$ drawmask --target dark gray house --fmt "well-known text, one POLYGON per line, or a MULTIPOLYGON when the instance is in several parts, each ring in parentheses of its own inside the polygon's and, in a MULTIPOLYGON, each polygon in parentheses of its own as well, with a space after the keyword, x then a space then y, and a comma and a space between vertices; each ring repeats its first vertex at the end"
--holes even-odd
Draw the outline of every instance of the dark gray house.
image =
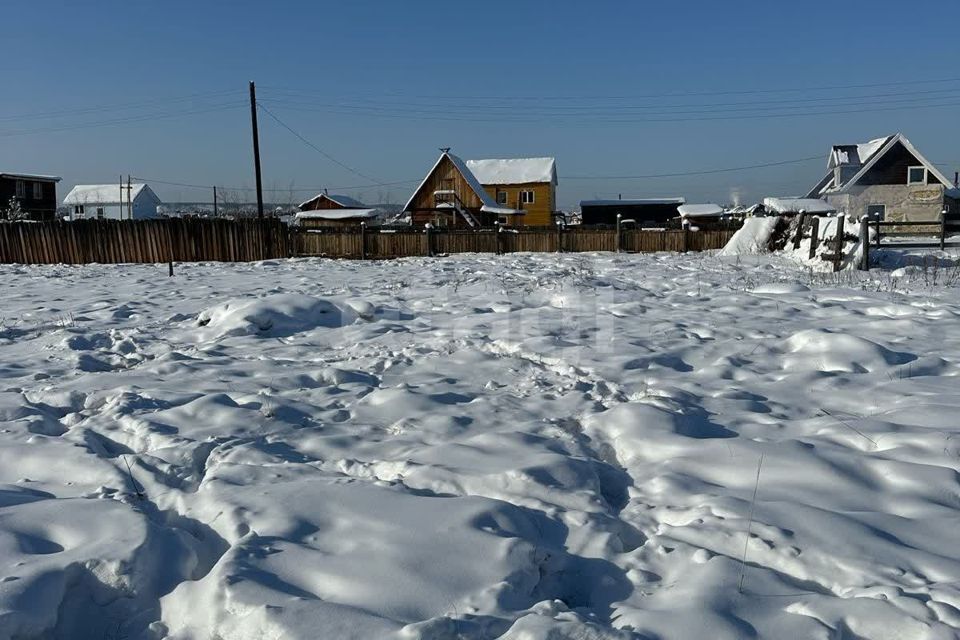
POLYGON ((622 220, 631 220, 640 226, 657 226, 679 217, 679 207, 685 204, 685 199, 681 197, 673 198, 638 199, 594 200, 586 200, 579 202, 582 214, 582 226, 612 226, 617 224, 617 214, 620 214, 622 220))
POLYGON ((960 193, 944 174, 918 151, 903 134, 899 133, 865 143, 836 145, 832 148, 828 160, 828 172, 805 197, 819 198, 852 216, 875 215, 888 221, 921 222, 939 221, 944 210, 948 211, 948 217, 956 217, 960 212, 958 205, 960 193))
POLYGON ((57 204, 56 186, 61 177, 23 173, 5 172, 0 171, 0 219, 5 219, 11 200, 15 199, 28 218, 34 220, 53 220, 56 214, 57 204))

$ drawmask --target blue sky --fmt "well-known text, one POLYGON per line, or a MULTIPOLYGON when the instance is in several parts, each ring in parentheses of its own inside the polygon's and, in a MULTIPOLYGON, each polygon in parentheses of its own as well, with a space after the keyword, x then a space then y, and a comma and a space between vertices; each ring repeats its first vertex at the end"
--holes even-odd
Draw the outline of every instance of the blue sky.
MULTIPOLYGON (((263 105, 313 144, 366 178, 332 162, 260 112, 264 185, 286 200, 289 190, 327 186, 372 201, 404 201, 415 184, 371 186, 421 178, 444 145, 465 158, 555 155, 560 175, 559 203, 567 209, 583 198, 685 196, 690 200, 746 201, 803 191, 821 175, 830 143, 862 141, 900 130, 946 172, 960 168, 960 79, 955 0, 905 2, 901 0, 677 2, 488 0, 482 3, 353 0, 336 2, 181 1, 69 2, 5 0, 6 14, 21 16, 0 38, 0 65, 7 83, 0 106, 0 169, 61 174, 61 198, 73 183, 115 181, 123 174, 188 184, 253 186, 246 84, 255 79, 263 105), (729 173, 654 179, 573 179, 577 177, 650 175, 759 164, 821 155, 816 161, 729 173)), ((166 200, 204 200, 208 191, 153 183, 166 200)))

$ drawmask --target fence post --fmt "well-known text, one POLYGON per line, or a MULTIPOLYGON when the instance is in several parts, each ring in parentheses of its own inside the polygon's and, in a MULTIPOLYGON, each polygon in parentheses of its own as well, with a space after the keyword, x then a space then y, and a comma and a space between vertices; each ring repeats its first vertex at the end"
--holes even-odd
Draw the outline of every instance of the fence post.
POLYGON ((946 232, 947 215, 948 211, 945 207, 941 212, 940 245, 940 249, 941 251, 945 250, 946 232))
POLYGON ((689 245, 689 221, 685 219, 682 224, 682 252, 687 254, 689 245))
POLYGON ((558 220, 556 223, 557 229, 557 253, 563 253, 563 222, 558 220))
POLYGON ((799 221, 795 237, 794 236, 793 246, 794 250, 798 250, 800 247, 806 215, 807 215, 805 210, 801 210, 799 213, 799 221))
POLYGON ((432 226, 429 222, 425 226, 425 232, 427 247, 427 254, 429 258, 434 256, 432 241, 432 226))
POLYGON ((869 218, 863 215, 860 219, 860 229, 861 257, 860 270, 869 271, 870 267, 869 224, 869 218))
POLYGON ((360 223, 361 229, 361 260, 367 260, 366 235, 366 225, 365 221, 360 223))
POLYGON ((834 272, 839 272, 841 265, 843 256, 844 236, 844 228, 845 214, 842 213, 837 215, 837 228, 835 242, 835 252, 833 258, 834 272))
POLYGON ((621 231, 621 224, 622 214, 617 212, 616 217, 616 253, 621 253, 622 248, 621 231))
POLYGON ((815 257, 819 242, 819 217, 814 216, 812 220, 811 233, 811 241, 808 258, 812 259, 815 257))
POLYGON ((496 255, 502 255, 501 238, 502 228, 498 222, 495 227, 496 243, 496 255))

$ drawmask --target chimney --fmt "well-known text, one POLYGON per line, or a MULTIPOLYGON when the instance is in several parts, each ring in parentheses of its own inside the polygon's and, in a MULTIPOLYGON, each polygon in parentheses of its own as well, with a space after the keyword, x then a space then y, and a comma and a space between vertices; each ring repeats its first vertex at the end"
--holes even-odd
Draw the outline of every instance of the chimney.
POLYGON ((954 185, 955 189, 956 187, 960 187, 960 171, 955 171, 954 185))
POLYGON ((618 200, 622 200, 622 194, 618 194, 618 200))

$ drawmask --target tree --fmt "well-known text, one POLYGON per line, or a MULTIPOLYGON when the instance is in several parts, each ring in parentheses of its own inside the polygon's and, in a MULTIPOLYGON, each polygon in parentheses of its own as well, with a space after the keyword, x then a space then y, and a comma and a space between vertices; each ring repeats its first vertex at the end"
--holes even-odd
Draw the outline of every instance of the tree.
POLYGON ((16 197, 12 197, 9 201, 7 207, 4 212, 6 220, 15 221, 25 220, 29 218, 29 213, 23 210, 18 199, 16 197))

